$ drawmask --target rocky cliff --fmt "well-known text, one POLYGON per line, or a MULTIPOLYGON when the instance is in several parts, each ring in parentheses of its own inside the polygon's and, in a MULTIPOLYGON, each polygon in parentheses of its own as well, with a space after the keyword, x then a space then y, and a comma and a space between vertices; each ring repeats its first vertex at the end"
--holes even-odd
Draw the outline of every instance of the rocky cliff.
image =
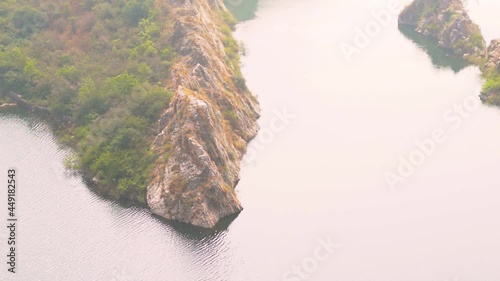
POLYGON ((495 69, 496 71, 500 71, 500 40, 496 39, 498 40, 492 40, 488 48, 488 59, 486 65, 485 65, 487 69, 495 69))
POLYGON ((222 0, 170 0, 176 16, 172 38, 173 45, 180 58, 174 66, 172 74, 167 84, 169 89, 175 93, 168 110, 164 113, 159 121, 160 133, 151 147, 160 155, 154 171, 154 177, 148 188, 147 201, 152 212, 167 219, 179 221, 206 228, 214 227, 221 218, 240 212, 242 207, 235 194, 235 187, 239 180, 240 162, 245 152, 247 142, 257 135, 259 106, 255 98, 248 91, 238 76, 239 68, 229 57, 227 44, 233 39, 224 31, 228 26, 223 19, 227 17, 227 11, 222 0))
POLYGON ((472 22, 460 0, 416 0, 406 7, 400 15, 398 21, 399 25, 407 25, 413 27, 415 31, 425 36, 431 37, 437 40, 440 46, 451 51, 457 55, 474 62, 486 55, 486 44, 478 26, 472 22))

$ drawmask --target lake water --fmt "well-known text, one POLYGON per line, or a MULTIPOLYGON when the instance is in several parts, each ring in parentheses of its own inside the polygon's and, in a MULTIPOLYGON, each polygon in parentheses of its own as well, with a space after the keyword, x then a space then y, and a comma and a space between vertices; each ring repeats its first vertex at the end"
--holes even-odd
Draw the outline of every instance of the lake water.
MULTIPOLYGON (((275 281, 279 280, 360 281, 500 281, 500 219, 500 178, 497 173, 500 162, 500 109, 477 104, 481 83, 479 69, 452 60, 419 39, 398 31, 396 15, 390 16, 391 23, 374 33, 369 42, 347 60, 340 47, 344 43, 353 45, 357 30, 371 25, 374 12, 385 10, 389 1, 277 0, 260 0, 253 16, 240 11, 247 20, 238 25, 236 36, 245 46, 246 54, 243 58, 243 72, 250 88, 262 103, 261 134, 251 145, 237 190, 245 209, 227 228, 208 234, 161 222, 142 209, 124 208, 95 196, 77 176, 65 171, 63 161, 71 152, 57 145, 49 129, 37 120, 13 115, 0 115, 0 182, 6 183, 7 168, 16 167, 18 176, 19 257, 18 272, 14 278, 6 272, 6 264, 0 271, 0 280, 72 280, 275 281), (388 173, 396 174, 401 161, 419 162, 413 173, 393 187, 385 179, 388 173), (430 155, 420 154, 416 142, 425 144, 430 155), (282 119, 285 110, 289 116, 284 123, 282 119), (323 245, 334 242, 327 250, 323 245)), ((470 1, 471 16, 481 25, 488 40, 500 35, 497 0, 470 1)), ((7 253, 4 230, 0 231, 2 256, 7 253)), ((6 207, 0 207, 0 218, 6 218, 6 207)), ((6 202, 6 192, 0 192, 0 202, 6 202)))

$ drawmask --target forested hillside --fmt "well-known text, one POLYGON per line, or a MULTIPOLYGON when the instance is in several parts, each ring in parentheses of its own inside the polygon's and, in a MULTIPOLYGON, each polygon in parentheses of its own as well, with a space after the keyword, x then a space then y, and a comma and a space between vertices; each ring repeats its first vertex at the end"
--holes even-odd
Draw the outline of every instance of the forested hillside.
POLYGON ((145 196, 151 167, 155 159, 149 148, 157 130, 156 121, 169 104, 171 93, 164 90, 164 85, 176 56, 170 46, 169 40, 173 23, 169 18, 170 8, 161 1, 145 0, 115 0, 101 1, 91 0, 51 1, 27 0, 9 0, 0 2, 0 78, 1 100, 8 101, 7 94, 19 95, 30 104, 50 109, 57 133, 63 142, 74 147, 78 154, 74 162, 77 168, 85 172, 87 177, 97 183, 100 193, 114 199, 120 199, 145 205, 145 196))

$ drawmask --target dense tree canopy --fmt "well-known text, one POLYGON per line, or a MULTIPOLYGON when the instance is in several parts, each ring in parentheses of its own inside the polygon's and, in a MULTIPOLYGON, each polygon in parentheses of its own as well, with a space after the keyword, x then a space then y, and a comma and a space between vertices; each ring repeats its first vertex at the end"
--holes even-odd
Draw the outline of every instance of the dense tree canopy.
POLYGON ((64 125, 59 124, 58 134, 64 142, 77 149, 77 167, 87 172, 88 177, 98 181, 102 191, 113 198, 145 203, 145 191, 154 157, 149 148, 151 141, 155 134, 155 123, 170 102, 171 94, 162 87, 176 56, 169 46, 169 9, 151 0, 77 0, 63 1, 5 0, 0 3, 0 86, 4 92, 11 91, 21 95, 28 102, 51 109, 56 120, 64 120, 64 125))

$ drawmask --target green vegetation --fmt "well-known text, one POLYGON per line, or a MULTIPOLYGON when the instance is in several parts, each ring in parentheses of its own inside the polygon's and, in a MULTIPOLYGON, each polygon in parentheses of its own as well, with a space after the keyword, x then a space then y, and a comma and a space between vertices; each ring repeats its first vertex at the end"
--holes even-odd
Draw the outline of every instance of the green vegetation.
POLYGON ((435 0, 431 1, 427 1, 426 3, 420 3, 422 4, 418 6, 418 14, 420 15, 418 21, 421 21, 426 18, 431 14, 432 14, 438 9, 440 4, 440 0, 435 0))
POLYGON ((486 78, 486 81, 482 89, 483 92, 487 92, 496 90, 500 90, 500 74, 497 72, 486 78))
POLYGON ((231 66, 234 73, 232 77, 233 82, 239 90, 247 91, 246 81, 243 76, 239 67, 240 63, 240 56, 239 52, 241 48, 236 40, 232 36, 232 32, 237 22, 235 18, 231 14, 227 12, 221 12, 220 16, 219 18, 223 19, 220 24, 220 29, 224 36, 222 40, 224 47, 226 55, 226 63, 231 66))
POLYGON ((169 18, 169 7, 152 0, 79 0, 63 1, 5 0, 0 3, 0 92, 15 92, 34 105, 50 108, 53 114, 56 132, 63 142, 75 148, 77 153, 75 168, 83 170, 89 179, 95 179, 98 183, 97 191, 113 199, 142 204, 146 203, 146 189, 155 157, 149 147, 155 135, 156 122, 163 111, 168 107, 172 94, 162 87, 176 58, 168 41, 172 24, 169 18))
POLYGON ((485 48, 484 40, 479 27, 473 23, 460 24, 463 17, 463 6, 456 2, 447 2, 446 7, 442 6, 442 1, 436 0, 423 0, 421 1, 415 1, 410 5, 406 7, 402 14, 411 22, 407 23, 414 27, 418 26, 425 31, 426 36, 429 36, 439 40, 445 42, 447 48, 451 49, 455 53, 461 56, 466 55, 466 59, 473 63, 479 64, 482 56, 481 51, 485 48), (467 38, 457 37, 453 35, 454 29, 458 29, 463 33, 467 34, 467 38), (447 41, 455 40, 451 42, 447 41), (423 23, 424 27, 421 26, 423 23))
MULTIPOLYGON (((462 39, 458 40, 453 44, 452 49, 457 50, 482 50, 484 47, 484 39, 478 26, 472 23, 468 32, 469 36, 467 39, 462 39)), ((474 54, 472 54, 470 58, 466 58, 472 62, 477 63, 481 58, 474 54)))
POLYGON ((483 74, 485 81, 482 88, 481 95, 481 99, 488 104, 500 106, 500 74, 497 70, 491 69, 489 70, 483 70, 483 74))

